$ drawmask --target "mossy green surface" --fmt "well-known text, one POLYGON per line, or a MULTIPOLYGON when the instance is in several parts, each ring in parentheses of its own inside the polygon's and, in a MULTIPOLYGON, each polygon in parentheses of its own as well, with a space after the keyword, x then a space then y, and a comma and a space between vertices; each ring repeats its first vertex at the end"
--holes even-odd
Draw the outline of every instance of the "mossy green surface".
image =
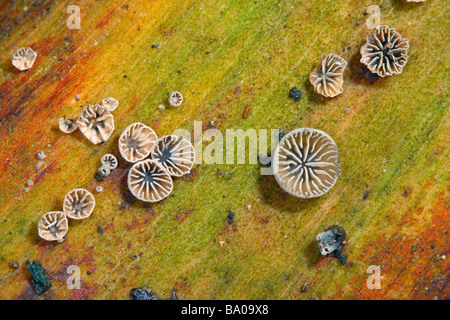
POLYGON ((4 1, 0 3, 0 141, 0 299, 34 299, 25 265, 26 260, 40 261, 54 285, 45 295, 55 299, 128 299, 131 288, 147 285, 164 298, 176 287, 180 299, 268 299, 449 298, 445 284, 450 259, 435 258, 449 251, 449 107, 448 5, 444 2, 368 1, 156 1, 142 2, 77 0, 82 12, 80 30, 69 30, 66 25, 68 1, 4 1), (126 189, 126 176, 129 166, 119 155, 117 145, 119 134, 130 124, 137 121, 150 125, 160 137, 181 128, 194 131, 194 121, 202 121, 205 130, 210 122, 225 134, 226 129, 286 129, 310 127, 326 131, 339 146, 342 173, 333 189, 322 197, 306 201, 292 197, 283 192, 272 176, 260 176, 260 164, 202 164, 194 167, 191 177, 175 179, 173 196, 158 204, 146 204, 135 200, 126 189), (389 25, 410 40, 409 59, 402 74, 373 80, 359 63, 359 49, 371 31, 365 25, 367 5, 381 4, 381 23, 389 25), (90 219, 70 222, 67 240, 63 243, 46 243, 37 236, 37 222, 43 213, 60 209, 66 192, 80 186, 94 193, 97 205, 90 219), (121 101, 114 113, 116 130, 106 143, 94 146, 79 132, 68 135, 58 131, 58 119, 63 116, 77 118, 83 104, 99 102, 109 95, 121 101), (345 73, 344 93, 331 100, 315 94, 308 77, 323 53, 337 53, 350 63, 345 73), (338 259, 321 257, 314 236, 337 223, 347 231, 346 266, 341 265, 338 259), (31 71, 17 72, 10 64, 12 53, 21 46, 31 46, 39 55, 31 71), (94 178, 104 153, 114 153, 121 164, 103 183, 94 178), (367 266, 382 265, 383 290, 367 290, 367 266), (68 265, 79 265, 82 271, 82 290, 69 290, 66 285, 68 265), (179 108, 168 107, 167 96, 173 90, 181 91, 185 100, 179 108), (289 98, 289 90, 295 86, 304 94, 298 103, 289 98), (232 226, 227 222, 228 210, 236 212, 232 226), (29 178, 35 182, 28 193, 23 191, 29 178), (47 157, 40 162, 35 155, 42 149, 47 157), (20 264, 18 271, 9 267, 12 260, 20 264), (98 184, 105 189, 101 194, 93 191, 98 184), (156 106, 166 104, 164 112, 156 106), (249 105, 247 117, 241 115, 249 105), (218 175, 218 168, 228 176, 218 175))

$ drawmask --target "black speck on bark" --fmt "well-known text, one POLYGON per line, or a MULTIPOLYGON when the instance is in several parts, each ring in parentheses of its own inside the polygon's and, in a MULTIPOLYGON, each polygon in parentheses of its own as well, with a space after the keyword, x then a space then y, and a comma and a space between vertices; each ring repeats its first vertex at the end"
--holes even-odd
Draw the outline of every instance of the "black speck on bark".
POLYGON ((363 197, 363 200, 366 200, 368 198, 369 194, 370 193, 366 192, 363 197))
POLYGON ((234 211, 233 213, 230 209, 229 212, 227 219, 229 224, 233 224, 234 220, 234 214, 235 216, 234 211))
POLYGON ((293 100, 297 102, 301 100, 302 95, 301 91, 297 90, 297 89, 298 88, 294 87, 290 90, 289 95, 289 97, 295 99, 293 100))
POLYGON ((174 288, 172 292, 171 298, 170 296, 167 300, 179 300, 178 296, 176 294, 176 288, 174 288))
POLYGON ((36 294, 41 295, 45 293, 46 291, 52 287, 52 285, 48 279, 47 275, 45 271, 38 261, 34 261, 30 262, 27 259, 26 264, 28 270, 31 275, 31 282, 36 294))

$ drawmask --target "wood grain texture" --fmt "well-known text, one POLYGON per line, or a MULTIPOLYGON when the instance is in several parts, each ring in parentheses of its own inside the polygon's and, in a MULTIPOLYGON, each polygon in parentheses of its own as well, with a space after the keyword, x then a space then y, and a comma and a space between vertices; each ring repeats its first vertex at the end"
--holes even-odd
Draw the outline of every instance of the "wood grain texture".
POLYGON ((381 0, 381 22, 397 29, 410 43, 409 60, 402 74, 380 79, 371 76, 359 63, 359 49, 370 31, 365 24, 365 11, 370 2, 356 0, 316 1, 253 1, 231 0, 191 1, 75 1, 81 9, 81 30, 68 30, 66 9, 73 1, 0 1, 0 299, 128 299, 131 288, 149 284, 161 297, 168 297, 175 286, 180 299, 449 299, 449 135, 448 87, 449 83, 448 4, 438 1, 411 3, 401 0, 381 0), (189 177, 175 180, 173 196, 155 205, 136 201, 125 187, 129 166, 119 155, 117 145, 119 134, 130 124, 138 121, 150 125, 160 137, 181 127, 193 131, 194 120, 202 121, 205 128, 211 120, 218 129, 265 129, 310 127, 326 131, 336 142, 340 151, 342 172, 334 188, 324 196, 313 200, 300 200, 284 193, 272 176, 260 176, 260 165, 196 165, 189 177), (61 209, 65 193, 77 187, 83 187, 94 193, 97 205, 90 219, 70 222, 67 240, 63 243, 48 243, 37 238, 37 222, 43 213, 61 209), (79 131, 67 135, 58 130, 59 117, 77 117, 85 103, 99 103, 109 95, 121 101, 114 114, 116 128, 110 139, 102 145, 91 145, 79 131), (344 93, 333 99, 322 98, 314 93, 308 77, 323 53, 336 53, 350 62, 344 77, 344 93), (343 252, 349 257, 345 267, 336 258, 321 257, 314 236, 335 223, 347 230, 348 242, 343 252), (25 260, 38 260, 47 271, 53 286, 44 296, 37 296, 32 289, 25 260), (23 46, 30 46, 39 54, 32 69, 20 73, 10 64, 13 52, 23 46), (93 177, 104 153, 113 153, 119 160, 119 167, 101 183, 93 177), (369 265, 380 265, 383 278, 381 290, 369 290, 366 285, 369 265), (66 268, 77 264, 82 270, 81 290, 68 290, 66 268), (178 108, 157 109, 174 89, 183 93, 184 103, 178 108), (293 85, 304 93, 300 102, 287 98, 293 85), (227 223, 228 210, 235 212, 234 224, 227 223), (41 150, 48 156, 40 162, 35 155, 41 150), (35 181, 28 193, 24 192, 28 179, 35 181), (101 194, 93 191, 98 184, 105 189, 101 194), (19 269, 11 268, 11 262, 18 262, 19 269), (306 293, 300 290, 307 283, 306 293))

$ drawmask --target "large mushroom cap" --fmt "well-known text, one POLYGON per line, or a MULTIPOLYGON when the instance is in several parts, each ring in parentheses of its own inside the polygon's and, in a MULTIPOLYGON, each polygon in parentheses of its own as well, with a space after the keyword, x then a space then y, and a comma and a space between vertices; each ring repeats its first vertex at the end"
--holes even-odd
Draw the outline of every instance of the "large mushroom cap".
POLYGON ((133 123, 124 130, 120 136, 118 144, 120 153, 123 158, 127 161, 133 163, 140 161, 146 158, 150 153, 153 146, 158 138, 154 131, 149 127, 141 123, 133 123))
POLYGON ((335 97, 343 92, 343 73, 347 65, 347 61, 339 56, 335 54, 331 54, 327 55, 322 55, 322 58, 316 69, 314 69, 310 76, 310 82, 314 87, 314 91, 326 97, 335 97))
POLYGON ((87 104, 83 109, 77 121, 78 126, 80 130, 93 144, 97 144, 108 140, 114 130, 114 120, 112 115, 105 107, 95 104, 96 105, 91 105, 87 104))
POLYGON ((195 151, 193 145, 187 140, 181 137, 172 135, 168 135, 157 140, 150 154, 151 159, 158 161, 169 173, 172 176, 180 177, 190 172, 195 160, 195 151))
POLYGON ((12 61, 13 66, 22 71, 30 69, 33 65, 37 56, 36 52, 31 49, 32 48, 26 47, 22 47, 24 48, 20 48, 13 54, 12 61))
POLYGON ((93 195, 88 191, 81 188, 76 189, 72 190, 65 196, 63 204, 63 211, 69 218, 78 220, 88 218, 91 214, 95 206, 95 199, 93 195))
POLYGON ((63 239, 66 234, 68 230, 68 220, 66 216, 63 212, 57 211, 51 211, 53 212, 48 212, 42 216, 38 223, 38 232, 39 236, 45 240, 50 241, 58 241, 63 239))
POLYGON ((409 47, 408 39, 404 39, 395 29, 384 25, 385 26, 378 26, 367 39, 367 43, 362 46, 360 50, 361 54, 361 63, 365 64, 370 71, 377 74, 381 77, 390 76, 394 74, 398 74, 403 71, 403 67, 408 61, 407 51, 409 47))
POLYGON ((166 170, 156 161, 149 159, 135 163, 129 171, 127 181, 129 190, 131 191, 134 196, 140 200, 148 202, 157 202, 167 197, 171 193, 173 186, 172 178, 166 170))
POLYGON ((312 198, 321 196, 330 190, 334 185, 340 172, 340 161, 337 146, 330 136, 321 130, 306 128, 300 128, 292 131, 285 135, 276 148, 273 157, 273 168, 275 177, 278 183, 284 190, 290 194, 300 198, 312 198))

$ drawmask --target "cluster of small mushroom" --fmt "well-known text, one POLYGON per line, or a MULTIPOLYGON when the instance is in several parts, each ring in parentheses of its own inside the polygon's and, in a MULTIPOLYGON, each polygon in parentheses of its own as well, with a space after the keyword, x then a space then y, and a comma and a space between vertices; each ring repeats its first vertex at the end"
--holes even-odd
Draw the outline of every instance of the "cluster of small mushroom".
POLYGON ((306 128, 299 128, 290 132, 281 139, 275 150, 272 158, 272 162, 275 178, 281 188, 290 194, 300 198, 315 198, 323 195, 331 189, 335 184, 340 173, 340 160, 338 150, 336 144, 330 136, 321 130, 306 128))
POLYGON ((114 119, 111 112, 115 110, 119 104, 118 100, 108 96, 107 98, 103 99, 101 105, 95 104, 93 105, 89 104, 84 107, 79 117, 76 121, 70 118, 69 119, 59 118, 59 126, 60 130, 66 133, 71 133, 79 128, 85 137, 89 139, 94 145, 108 140, 114 130, 114 119))
POLYGON ((114 155, 110 154, 106 154, 102 156, 101 161, 101 165, 98 171, 102 176, 109 176, 112 170, 116 169, 118 165, 118 163, 117 159, 114 155))
POLYGON ((172 177, 180 177, 189 173, 194 163, 195 157, 195 151, 193 145, 187 140, 182 137, 171 135, 164 136, 158 139, 156 133, 149 127, 141 123, 133 123, 124 130, 121 135, 118 143, 121 156, 128 162, 133 163, 133 165, 129 171, 127 180, 128 188, 133 195, 140 200, 148 202, 157 202, 165 198, 171 193, 173 186, 172 177))
MULTIPOLYGON (((394 28, 383 25, 376 28, 367 38, 367 42, 360 48, 361 56, 361 61, 371 72, 383 77, 401 73, 408 59, 407 52, 409 45, 408 39, 403 38, 394 28)), ((316 69, 314 69, 310 76, 310 81, 316 92, 326 97, 335 97, 343 92, 343 73, 347 65, 347 61, 336 54, 330 54, 328 55, 322 55, 322 58, 316 69)))
POLYGON ((78 188, 67 193, 64 199, 62 211, 53 211, 45 213, 38 222, 38 235, 45 240, 62 242, 68 230, 68 218, 78 220, 88 218, 91 214, 95 206, 95 197, 88 191, 82 188, 78 188))

